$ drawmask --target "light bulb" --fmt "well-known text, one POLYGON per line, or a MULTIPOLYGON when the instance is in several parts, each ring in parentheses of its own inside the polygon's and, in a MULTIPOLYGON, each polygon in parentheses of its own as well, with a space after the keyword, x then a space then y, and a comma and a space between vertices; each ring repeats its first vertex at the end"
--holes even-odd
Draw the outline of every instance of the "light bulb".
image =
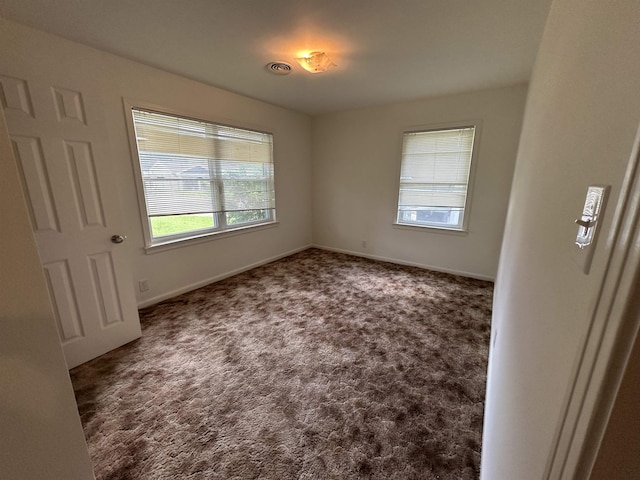
POLYGON ((323 52, 315 51, 301 57, 295 59, 303 68, 311 73, 317 73, 324 72, 331 68, 336 67, 336 64, 331 61, 327 55, 323 52))

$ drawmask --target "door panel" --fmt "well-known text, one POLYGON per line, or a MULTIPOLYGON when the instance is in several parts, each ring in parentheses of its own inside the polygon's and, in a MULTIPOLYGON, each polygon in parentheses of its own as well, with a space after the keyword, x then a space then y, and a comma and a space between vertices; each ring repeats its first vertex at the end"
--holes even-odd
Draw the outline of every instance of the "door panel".
POLYGON ((95 166, 90 144, 85 142, 75 142, 65 141, 64 144, 66 157, 73 187, 74 199, 80 219, 80 225, 82 229, 94 226, 99 227, 106 227, 104 219, 102 200, 99 192, 95 166))
POLYGON ((122 310, 120 304, 114 266, 110 252, 103 252, 89 257, 92 272, 96 298, 98 299, 99 312, 102 327, 104 328, 124 321, 122 310))
POLYGON ((78 304, 69 268, 68 262, 64 260, 43 265, 50 295, 54 308, 54 314, 58 328, 60 338, 63 345, 72 340, 84 337, 84 332, 82 326, 78 304))
POLYGON ((41 144, 38 138, 18 136, 12 136, 11 138, 14 149, 14 153, 19 165, 26 187, 26 194, 30 202, 29 208, 33 226, 37 232, 50 231, 60 232, 59 224, 53 198, 48 170, 44 161, 41 144))
POLYGON ((48 285, 61 341, 69 369, 141 336, 140 328, 126 246, 109 241, 113 234, 126 234, 120 230, 120 208, 109 162, 111 158, 108 139, 101 108, 100 92, 90 86, 100 84, 83 77, 82 85, 62 70, 56 74, 61 78, 43 78, 34 71, 0 76, 0 95, 30 211, 35 236, 48 285))

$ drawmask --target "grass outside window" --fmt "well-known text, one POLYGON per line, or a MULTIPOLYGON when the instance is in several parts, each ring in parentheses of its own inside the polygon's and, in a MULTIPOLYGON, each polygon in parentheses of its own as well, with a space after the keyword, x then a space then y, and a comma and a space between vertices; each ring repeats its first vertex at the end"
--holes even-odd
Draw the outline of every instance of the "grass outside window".
POLYGON ((150 221, 153 237, 161 237, 205 229, 213 228, 215 225, 214 220, 212 215, 171 215, 169 216, 161 216, 151 217, 150 221))

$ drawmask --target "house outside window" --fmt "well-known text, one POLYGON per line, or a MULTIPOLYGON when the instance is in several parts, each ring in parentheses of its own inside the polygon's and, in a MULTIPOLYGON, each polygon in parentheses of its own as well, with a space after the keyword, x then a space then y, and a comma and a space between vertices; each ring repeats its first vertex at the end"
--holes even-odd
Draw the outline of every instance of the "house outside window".
POLYGON ((136 107, 131 107, 131 125, 135 140, 138 186, 141 191, 145 234, 148 247, 201 237, 223 232, 259 226, 275 222, 275 206, 273 144, 273 134, 214 123, 136 107))
POLYGON ((402 225, 462 231, 466 231, 468 216, 471 184, 476 146, 476 125, 469 126, 404 132, 403 137, 402 157, 396 223, 402 225))

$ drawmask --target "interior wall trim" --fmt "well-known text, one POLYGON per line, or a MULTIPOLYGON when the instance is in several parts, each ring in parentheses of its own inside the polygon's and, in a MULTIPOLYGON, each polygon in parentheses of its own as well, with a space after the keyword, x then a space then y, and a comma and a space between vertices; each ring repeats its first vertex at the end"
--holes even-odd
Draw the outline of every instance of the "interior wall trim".
POLYGON ((406 261, 394 258, 369 254, 345 249, 336 248, 324 245, 313 244, 313 248, 318 248, 324 250, 347 254, 360 257, 402 265, 416 267, 444 273, 482 280, 495 282, 495 276, 488 276, 469 272, 443 268, 416 262, 406 261))
POLYGON ((153 297, 145 300, 138 303, 138 308, 144 308, 158 303, 165 300, 202 287, 207 285, 266 264, 308 249, 313 246, 309 244, 253 263, 241 267, 188 285, 153 297))

